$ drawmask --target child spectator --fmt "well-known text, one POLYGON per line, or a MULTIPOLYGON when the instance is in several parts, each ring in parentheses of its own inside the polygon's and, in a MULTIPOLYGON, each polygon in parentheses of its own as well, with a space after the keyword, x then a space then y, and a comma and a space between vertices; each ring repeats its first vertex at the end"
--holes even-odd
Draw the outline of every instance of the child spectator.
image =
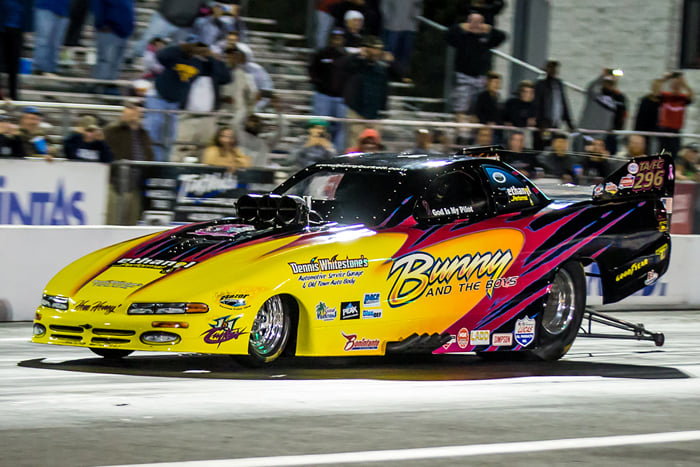
POLYGON ((73 133, 64 140, 64 154, 67 159, 94 162, 110 163, 114 160, 110 149, 104 141, 104 136, 101 130, 97 124, 96 118, 91 116, 84 116, 79 121, 74 133, 73 133))
POLYGON ((226 167, 230 173, 235 173, 238 169, 251 167, 252 163, 251 158, 242 152, 238 147, 234 132, 231 128, 223 127, 217 130, 210 144, 203 152, 202 161, 204 164, 222 167, 226 167))

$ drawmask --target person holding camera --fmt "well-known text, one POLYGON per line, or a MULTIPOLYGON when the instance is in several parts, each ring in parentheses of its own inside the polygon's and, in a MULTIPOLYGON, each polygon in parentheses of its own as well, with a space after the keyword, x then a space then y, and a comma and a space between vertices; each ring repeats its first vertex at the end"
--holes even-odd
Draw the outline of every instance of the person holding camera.
POLYGON ((318 118, 314 118, 308 121, 307 128, 307 139, 305 144, 294 153, 294 163, 299 170, 318 162, 327 160, 337 155, 336 149, 331 142, 328 130, 330 125, 326 120, 318 118))
MULTIPOLYGON (((659 97, 660 104, 659 111, 659 131, 667 133, 679 133, 683 126, 684 122, 686 107, 693 102, 694 96, 694 92, 688 85, 682 72, 676 71, 663 76, 664 83, 663 84, 667 91, 662 91, 659 97)), ((660 142, 662 150, 669 152, 675 158, 680 148, 680 137, 663 137, 660 142)))

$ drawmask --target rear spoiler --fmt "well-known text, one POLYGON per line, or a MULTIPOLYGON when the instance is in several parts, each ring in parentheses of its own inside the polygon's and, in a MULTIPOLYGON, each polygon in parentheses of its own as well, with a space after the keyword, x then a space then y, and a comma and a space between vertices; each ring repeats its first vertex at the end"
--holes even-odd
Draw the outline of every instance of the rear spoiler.
POLYGON ((594 187, 593 196, 593 201, 620 200, 630 198, 643 198, 654 197, 659 198, 666 204, 665 198, 672 198, 674 193, 675 171, 673 158, 667 153, 657 155, 633 158, 604 180, 604 182, 594 187))

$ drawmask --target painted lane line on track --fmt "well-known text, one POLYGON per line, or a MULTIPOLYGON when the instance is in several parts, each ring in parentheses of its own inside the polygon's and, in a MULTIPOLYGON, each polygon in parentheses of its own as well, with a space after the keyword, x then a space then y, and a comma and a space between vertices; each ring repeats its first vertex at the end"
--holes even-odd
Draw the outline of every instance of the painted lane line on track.
POLYGON ((390 462, 429 459, 511 454, 580 449, 696 441, 700 440, 700 430, 695 431, 651 433, 647 434, 534 441, 437 447, 395 450, 349 452, 339 453, 229 459, 141 464, 130 464, 112 467, 230 467, 277 467, 353 463, 390 462))

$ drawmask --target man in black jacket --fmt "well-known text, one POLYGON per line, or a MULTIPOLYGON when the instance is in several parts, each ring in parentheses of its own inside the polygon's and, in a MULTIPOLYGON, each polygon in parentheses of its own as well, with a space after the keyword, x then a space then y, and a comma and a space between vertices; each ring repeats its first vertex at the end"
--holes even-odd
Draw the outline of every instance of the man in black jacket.
MULTIPOLYGON (((331 33, 328 41, 329 45, 313 55, 308 69, 310 77, 315 89, 313 97, 313 114, 319 116, 328 116, 340 118, 345 118, 345 108, 342 94, 343 88, 335 85, 335 77, 337 61, 346 55, 344 48, 344 30, 335 28, 331 33)), ((334 146, 341 149, 345 148, 343 133, 339 122, 331 122, 329 128, 334 146)))
POLYGON ((22 158, 26 156, 22 141, 14 129, 9 117, 4 114, 0 114, 0 158, 5 157, 11 157, 22 158))
POLYGON ((536 83, 535 90, 536 124, 540 131, 535 133, 534 144, 534 150, 543 150, 547 145, 551 139, 551 134, 546 130, 554 128, 560 128, 561 123, 565 121, 570 129, 574 128, 571 119, 564 84, 561 80, 557 78, 559 66, 559 62, 551 60, 545 66, 546 77, 540 80, 536 83))
POLYGON ((467 22, 452 25, 446 33, 445 37, 448 44, 456 48, 455 64, 456 82, 453 98, 454 106, 458 122, 462 123, 467 121, 467 114, 476 95, 483 90, 485 83, 485 77, 491 68, 491 54, 490 49, 499 46, 506 38, 505 33, 485 23, 483 15, 476 13, 471 13, 467 22))

